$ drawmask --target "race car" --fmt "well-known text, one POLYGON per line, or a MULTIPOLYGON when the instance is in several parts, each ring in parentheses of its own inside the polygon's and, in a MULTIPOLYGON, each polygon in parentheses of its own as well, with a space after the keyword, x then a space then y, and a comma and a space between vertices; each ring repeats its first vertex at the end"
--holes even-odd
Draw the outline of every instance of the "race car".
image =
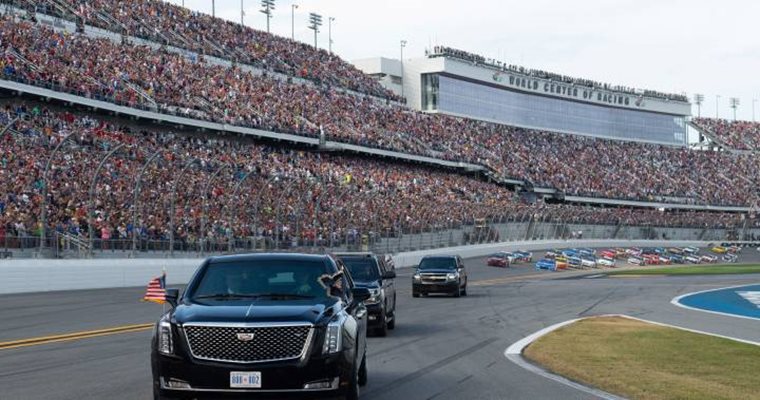
POLYGON ((581 261, 581 266, 585 268, 596 268, 597 266, 596 260, 593 256, 589 256, 583 255, 585 256, 580 257, 581 261))
POLYGON ((537 262, 536 261, 535 268, 537 270, 544 270, 555 271, 557 270, 555 260, 547 259, 542 259, 537 262))
POLYGON ((616 266, 616 262, 614 258, 606 257, 601 257, 597 262, 599 266, 608 267, 614 267, 616 266))
POLYGON ((499 267, 503 268, 507 268, 511 265, 508 255, 504 252, 499 252, 489 256, 486 262, 487 266, 499 267))
POLYGON ((711 255, 705 255, 701 256, 701 261, 705 263, 715 263, 718 261, 718 257, 711 255))
POLYGON ((676 247, 672 247, 667 249, 667 252, 673 254, 677 255, 681 255, 684 253, 684 249, 682 248, 676 247))
POLYGON ((642 250, 638 248, 630 248, 626 250, 626 254, 630 256, 639 256, 642 254, 642 250))
POLYGON ((561 250, 555 250, 557 249, 553 250, 547 251, 544 258, 550 259, 554 259, 562 254, 561 250))
POLYGON ((582 256, 585 255, 595 255, 596 253, 597 252, 593 249, 589 248, 582 248, 578 249, 578 251, 582 256))
POLYGON ((672 254, 669 256, 671 263, 677 264, 681 264, 684 262, 684 258, 682 255, 678 254, 672 254))
POLYGON ((577 257, 568 257, 568 263, 569 267, 574 268, 580 268, 582 267, 582 263, 581 258, 577 257))
POLYGON ((684 258, 685 262, 692 264, 700 264, 701 262, 701 258, 697 256, 693 255, 689 255, 684 258))
POLYGON ((562 255, 563 255, 566 257, 575 257, 578 255, 579 251, 576 249, 567 249, 562 251, 562 255))
POLYGON ((642 258, 634 256, 627 258, 627 262, 630 264, 641 266, 646 265, 645 260, 642 258))
POLYGON ((515 257, 515 261, 522 262, 532 262, 533 253, 526 251, 518 251, 513 253, 515 257))
POLYGON ((726 247, 720 246, 714 246, 711 250, 713 253, 718 254, 724 254, 728 252, 728 250, 726 247))
POLYGON ((605 258, 615 258, 617 257, 617 253, 613 250, 604 250, 599 253, 599 255, 600 257, 605 258))
POLYGON ((727 247, 728 252, 734 254, 742 253, 741 252, 741 247, 739 246, 734 246, 736 245, 727 247))
POLYGON ((686 247, 685 249, 684 247, 684 252, 691 255, 698 254, 700 250, 696 247, 686 247))
POLYGON ((730 253, 725 255, 722 258, 723 261, 729 263, 734 263, 738 262, 738 256, 735 254, 730 253))
POLYGON ((660 258, 658 255, 646 254, 642 256, 642 257, 647 265, 659 265, 660 263, 660 258))
POLYGON ((627 256, 626 249, 622 248, 617 248, 615 249, 614 250, 617 256, 614 258, 625 258, 626 254, 627 256))
POLYGON ((569 264, 567 258, 563 256, 558 256, 553 260, 555 261, 555 265, 557 270, 565 270, 569 268, 569 264))
POLYGON ((659 264, 664 265, 668 265, 672 264, 672 260, 668 257, 663 255, 660 255, 659 258, 659 264))

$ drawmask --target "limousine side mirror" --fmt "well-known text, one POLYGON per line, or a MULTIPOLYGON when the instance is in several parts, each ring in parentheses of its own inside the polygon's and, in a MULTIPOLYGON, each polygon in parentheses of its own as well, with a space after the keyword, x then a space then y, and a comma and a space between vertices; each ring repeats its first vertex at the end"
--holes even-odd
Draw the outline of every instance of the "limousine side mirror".
POLYGON ((365 288, 353 288, 352 291, 353 299, 355 303, 359 303, 368 300, 371 296, 369 289, 365 288))
POLYGON ((166 301, 173 307, 171 308, 176 308, 177 306, 178 301, 179 297, 179 289, 166 289, 166 301))

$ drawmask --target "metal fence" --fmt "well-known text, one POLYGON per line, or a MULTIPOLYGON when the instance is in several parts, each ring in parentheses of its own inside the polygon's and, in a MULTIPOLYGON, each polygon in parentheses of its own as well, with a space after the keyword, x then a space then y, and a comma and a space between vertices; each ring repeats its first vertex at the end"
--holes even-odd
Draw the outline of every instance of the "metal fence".
POLYGON ((40 248, 40 236, 20 236, 6 235, 0 236, 0 258, 27 258, 31 257, 76 258, 94 257, 99 258, 187 258, 246 252, 291 251, 314 253, 349 251, 369 251, 388 254, 411 251, 500 242, 519 242, 544 240, 595 239, 728 241, 748 241, 760 238, 760 228, 743 230, 716 228, 670 227, 627 225, 598 225, 540 221, 540 218, 531 218, 521 221, 510 221, 500 218, 478 223, 432 229, 402 230, 380 232, 355 230, 316 240, 310 237, 290 235, 278 238, 267 236, 239 238, 218 237, 192 240, 178 239, 173 241, 139 238, 136 242, 130 238, 103 240, 71 235, 57 232, 46 239, 40 248))

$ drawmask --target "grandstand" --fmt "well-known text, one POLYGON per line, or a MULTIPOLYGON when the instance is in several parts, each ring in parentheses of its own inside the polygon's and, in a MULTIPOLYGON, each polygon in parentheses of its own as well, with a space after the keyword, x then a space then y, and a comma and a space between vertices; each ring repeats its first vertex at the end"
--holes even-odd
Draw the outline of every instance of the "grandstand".
MULTIPOLYGON (((238 241, 263 241, 266 246, 331 246, 335 241, 356 242, 362 235, 387 239, 405 234, 454 229, 483 217, 494 223, 526 222, 525 237, 532 237, 535 221, 555 223, 555 235, 563 236, 567 224, 607 225, 603 235, 616 237, 624 226, 690 228, 702 237, 707 229, 721 229, 721 235, 749 234, 756 222, 742 216, 754 203, 759 161, 746 154, 694 151, 684 147, 640 141, 634 142, 558 132, 564 129, 530 129, 509 124, 412 110, 397 96, 343 60, 304 45, 158 1, 125 1, 25 0, 5 3, 9 12, 0 19, 0 85, 3 95, 0 180, 0 241, 12 239, 17 247, 54 247, 52 241, 60 237, 83 241, 85 246, 134 248, 151 240, 170 250, 215 246, 219 249, 233 248, 238 241)), ((558 79, 567 84, 630 95, 617 108, 677 108, 689 103, 677 95, 637 91, 585 81, 573 81, 543 72, 505 68, 505 73, 525 74, 539 80, 558 79), (639 97, 647 99, 644 105, 634 104, 639 97)), ((468 57, 447 49, 431 60, 468 57)))

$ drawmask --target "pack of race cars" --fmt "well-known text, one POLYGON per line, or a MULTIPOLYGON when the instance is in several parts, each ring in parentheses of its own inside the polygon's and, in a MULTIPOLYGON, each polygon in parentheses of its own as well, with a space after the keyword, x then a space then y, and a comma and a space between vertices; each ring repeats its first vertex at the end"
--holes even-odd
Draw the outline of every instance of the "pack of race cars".
POLYGON ((709 252, 703 253, 696 247, 681 247, 625 248, 603 249, 578 248, 566 249, 556 249, 547 252, 544 257, 535 263, 535 270, 542 270, 557 271, 571 269, 613 268, 625 263, 640 266, 651 265, 700 264, 724 262, 725 263, 737 263, 741 248, 737 246, 715 246, 710 248, 709 252))
POLYGON ((502 251, 491 255, 487 258, 486 263, 489 266, 507 268, 517 263, 529 263, 533 261, 533 252, 521 251, 512 252, 502 251))

